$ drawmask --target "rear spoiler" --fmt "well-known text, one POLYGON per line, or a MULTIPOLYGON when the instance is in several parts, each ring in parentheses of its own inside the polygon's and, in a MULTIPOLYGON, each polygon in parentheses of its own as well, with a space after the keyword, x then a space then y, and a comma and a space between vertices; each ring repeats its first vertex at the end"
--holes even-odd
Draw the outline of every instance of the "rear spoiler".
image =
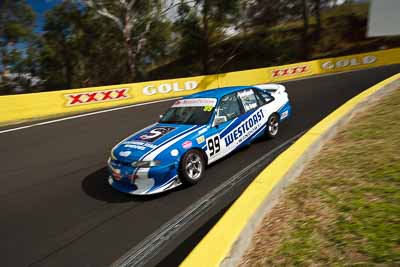
POLYGON ((254 87, 264 90, 265 90, 271 93, 276 94, 280 94, 286 92, 286 87, 280 84, 260 84, 258 85, 254 85, 254 87))

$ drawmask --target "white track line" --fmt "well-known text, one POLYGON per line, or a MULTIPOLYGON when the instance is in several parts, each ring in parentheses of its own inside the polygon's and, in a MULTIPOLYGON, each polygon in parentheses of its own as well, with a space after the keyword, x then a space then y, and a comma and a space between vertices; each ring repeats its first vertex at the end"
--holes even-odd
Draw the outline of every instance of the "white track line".
POLYGON ((180 97, 176 98, 173 98, 154 101, 150 102, 134 104, 127 106, 120 107, 103 110, 87 113, 77 115, 58 119, 51 120, 24 126, 9 129, 3 130, 0 131, 0 134, 21 130, 44 125, 51 124, 63 121, 75 119, 88 116, 91 116, 103 113, 115 111, 134 107, 147 105, 164 102, 179 99, 180 97))

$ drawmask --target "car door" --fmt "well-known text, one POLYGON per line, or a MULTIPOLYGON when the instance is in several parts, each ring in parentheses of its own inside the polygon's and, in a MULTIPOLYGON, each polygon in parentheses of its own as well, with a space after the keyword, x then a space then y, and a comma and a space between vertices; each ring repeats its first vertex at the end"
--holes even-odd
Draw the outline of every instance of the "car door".
POLYGON ((208 157, 208 163, 211 163, 221 158, 229 153, 233 150, 226 142, 224 138, 231 129, 240 122, 240 117, 244 112, 242 105, 240 103, 236 92, 225 95, 222 97, 216 109, 215 108, 215 113, 211 127, 208 132, 206 140, 206 153, 208 157))
POLYGON ((252 88, 248 88, 237 92, 239 101, 243 107, 244 113, 241 117, 241 125, 239 125, 239 134, 241 137, 239 140, 240 143, 239 146, 246 145, 250 144, 253 140, 260 136, 264 133, 265 126, 269 115, 266 107, 267 101, 261 96, 252 88))

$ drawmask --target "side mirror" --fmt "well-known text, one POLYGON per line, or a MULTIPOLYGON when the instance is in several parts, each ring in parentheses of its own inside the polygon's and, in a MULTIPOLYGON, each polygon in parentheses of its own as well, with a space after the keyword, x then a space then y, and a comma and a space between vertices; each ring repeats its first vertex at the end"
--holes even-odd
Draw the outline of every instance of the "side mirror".
POLYGON ((215 116, 213 123, 213 127, 215 127, 227 121, 227 120, 226 116, 215 116))

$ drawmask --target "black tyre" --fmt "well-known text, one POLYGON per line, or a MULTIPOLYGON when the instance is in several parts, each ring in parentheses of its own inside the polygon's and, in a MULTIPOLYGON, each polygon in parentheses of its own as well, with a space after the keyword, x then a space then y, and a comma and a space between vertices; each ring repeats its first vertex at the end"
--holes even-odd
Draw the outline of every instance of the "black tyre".
POLYGON ((203 155, 200 151, 196 150, 190 150, 184 154, 180 162, 180 166, 179 171, 181 182, 184 184, 190 185, 195 184, 204 176, 205 168, 205 161, 203 155))
POLYGON ((279 118, 278 114, 274 113, 269 118, 267 122, 265 133, 268 138, 273 138, 277 136, 279 129, 279 118))

